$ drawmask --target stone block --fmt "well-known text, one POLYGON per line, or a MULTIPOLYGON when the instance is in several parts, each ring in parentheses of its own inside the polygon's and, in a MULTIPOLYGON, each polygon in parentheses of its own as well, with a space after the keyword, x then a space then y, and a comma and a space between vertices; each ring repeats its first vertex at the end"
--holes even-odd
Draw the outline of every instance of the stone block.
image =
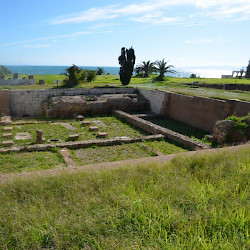
POLYGON ((101 138, 105 138, 109 135, 105 132, 98 132, 98 133, 97 137, 101 138))
POLYGON ((84 120, 84 116, 82 115, 77 115, 75 118, 75 120, 79 121, 83 121, 84 120))
POLYGON ((9 132, 13 130, 13 127, 4 127, 3 129, 6 133, 8 131, 9 132))
POLYGON ((89 131, 93 131, 92 132, 100 130, 99 129, 99 128, 95 126, 90 126, 89 129, 89 131))
POLYGON ((82 126, 90 126, 91 122, 89 121, 83 121, 82 124, 82 126))
POLYGON ((5 147, 9 147, 13 145, 13 141, 11 140, 9 141, 3 141, 3 146, 5 147))
POLYGON ((5 133, 4 135, 3 133, 3 138, 11 138, 12 137, 12 133, 5 133))
POLYGON ((69 140, 73 140, 71 141, 75 140, 78 140, 79 138, 79 134, 71 134, 73 135, 69 135, 69 140))

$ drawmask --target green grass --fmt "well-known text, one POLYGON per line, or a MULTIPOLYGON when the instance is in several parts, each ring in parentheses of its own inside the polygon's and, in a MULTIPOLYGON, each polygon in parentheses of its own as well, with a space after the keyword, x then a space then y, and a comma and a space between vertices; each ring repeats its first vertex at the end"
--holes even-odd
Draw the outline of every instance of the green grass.
POLYGON ((108 171, 80 173, 46 177, 36 177, 24 180, 20 179, 0 185, 0 242, 0 249, 132 249, 161 249, 249 249, 249 186, 250 148, 237 151, 218 153, 208 156, 186 157, 179 157, 167 164, 147 164, 115 170, 108 171))
POLYGON ((65 166, 64 162, 58 151, 56 150, 49 152, 34 152, 18 153, 0 154, 0 173, 13 173, 26 171, 30 171, 43 170, 52 168, 61 167, 65 166))
POLYGON ((123 160, 141 158, 152 156, 153 156, 157 155, 150 150, 142 143, 132 143, 130 144, 116 145, 112 146, 100 147, 85 148, 85 149, 70 150, 72 156, 79 166, 90 164, 105 162, 119 161, 123 160))
POLYGON ((148 120, 151 121, 151 122, 161 126, 179 133, 187 136, 197 141, 201 141, 210 145, 211 145, 211 142, 206 139, 205 136, 205 135, 210 134, 209 132, 190 126, 186 124, 170 118, 161 118, 163 119, 156 118, 152 118, 148 120))
MULTIPOLYGON (((76 130, 70 130, 66 128, 61 125, 52 125, 52 123, 30 124, 23 125, 13 126, 13 134, 12 139, 14 140, 14 144, 18 146, 23 146, 33 144, 35 144, 36 140, 36 130, 42 130, 45 140, 54 139, 59 139, 63 142, 68 141, 69 134, 74 134, 79 133, 79 140, 85 140, 96 139, 97 136, 97 132, 90 132, 88 127, 83 127, 79 121, 71 120, 54 120, 51 122, 61 123, 68 123, 72 125, 76 130), (15 135, 21 132, 27 132, 32 135, 32 139, 26 140, 15 140, 15 135)), ((108 132, 108 138, 118 137, 123 136, 127 136, 132 138, 139 137, 143 135, 147 135, 147 133, 127 123, 117 119, 113 116, 107 116, 105 117, 86 117, 85 121, 86 120, 90 121, 92 126, 97 126, 101 132, 108 132), (95 124, 94 121, 102 121, 107 126, 100 126, 95 124)), ((2 146, 2 141, 7 140, 3 138, 3 127, 0 127, 0 149, 2 146)))
MULTIPOLYGON (((156 82, 154 74, 148 78, 144 78, 132 77, 131 81, 128 87, 136 87, 148 89, 156 89, 168 91, 194 96, 200 95, 201 96, 220 99, 237 99, 241 100, 250 101, 250 97, 249 93, 245 91, 231 90, 232 91, 217 89, 202 88, 198 88, 195 86, 188 86, 184 84, 189 83, 193 83, 194 81, 205 82, 209 84, 227 84, 231 83, 244 84, 250 84, 250 79, 221 79, 213 78, 215 79, 203 78, 194 79, 190 78, 180 78, 166 77, 164 81, 156 82)), ((44 79, 46 84, 42 85, 16 86, 8 86, 0 85, 0 89, 8 88, 9 89, 38 89, 57 88, 57 84, 54 84, 54 80, 62 80, 66 77, 63 75, 34 75, 37 82, 41 79, 44 79)), ((102 76, 97 76, 95 81, 90 83, 83 83, 75 87, 77 88, 82 88, 105 87, 123 87, 119 79, 119 75, 100 75, 102 76)), ((58 88, 62 88, 62 84, 59 84, 58 88)))
POLYGON ((109 162, 127 160, 132 159, 143 158, 152 156, 156 156, 156 152, 160 152, 164 154, 169 154, 188 151, 181 147, 163 140, 162 141, 146 142, 135 143, 118 145, 103 147, 96 147, 81 149, 74 150, 70 150, 72 158, 77 162, 78 166, 83 166, 83 165, 99 163, 104 162, 109 162))

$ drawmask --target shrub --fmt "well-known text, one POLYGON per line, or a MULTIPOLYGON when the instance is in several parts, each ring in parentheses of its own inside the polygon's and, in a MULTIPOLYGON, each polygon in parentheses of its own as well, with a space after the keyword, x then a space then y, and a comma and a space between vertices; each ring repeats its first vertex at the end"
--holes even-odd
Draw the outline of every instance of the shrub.
POLYGON ((248 125, 243 121, 246 120, 248 118, 250 118, 250 115, 242 117, 238 117, 234 115, 233 115, 229 117, 225 120, 230 120, 235 122, 235 124, 234 128, 240 130, 244 130, 248 128, 248 125))
POLYGON ((89 70, 85 71, 87 72, 86 80, 87 82, 91 82, 95 80, 97 72, 93 70, 89 70))
POLYGON ((96 71, 97 76, 98 75, 102 75, 104 73, 104 69, 100 67, 98 67, 96 71))

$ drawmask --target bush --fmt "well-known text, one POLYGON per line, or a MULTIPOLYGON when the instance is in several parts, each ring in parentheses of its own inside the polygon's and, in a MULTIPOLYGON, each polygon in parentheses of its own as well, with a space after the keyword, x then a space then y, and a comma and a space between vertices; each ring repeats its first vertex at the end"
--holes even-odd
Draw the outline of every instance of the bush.
POLYGON ((66 69, 66 75, 67 75, 69 79, 65 81, 64 82, 64 86, 67 87, 73 87, 83 82, 91 82, 95 80, 96 76, 96 71, 92 70, 86 70, 78 68, 76 65, 74 65, 66 69))
POLYGON ((0 75, 5 75, 12 74, 12 72, 6 67, 2 65, 0 65, 0 75))
POLYGON ((95 80, 97 72, 93 70, 89 70, 85 71, 87 72, 86 80, 87 82, 91 82, 95 80))
POLYGON ((104 69, 100 67, 98 67, 96 71, 97 76, 98 75, 102 75, 104 73, 104 69))
POLYGON ((234 128, 240 130, 244 130, 248 128, 248 125, 243 121, 246 120, 248 118, 250 118, 250 115, 242 117, 238 117, 234 115, 233 115, 229 117, 225 120, 230 120, 235 122, 235 124, 234 128))

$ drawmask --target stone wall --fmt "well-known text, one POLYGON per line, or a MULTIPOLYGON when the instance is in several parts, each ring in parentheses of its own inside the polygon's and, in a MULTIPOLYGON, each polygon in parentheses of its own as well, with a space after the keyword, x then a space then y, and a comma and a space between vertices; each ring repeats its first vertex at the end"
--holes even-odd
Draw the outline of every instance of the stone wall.
POLYGON ((36 83, 35 79, 0 79, 0 85, 32 85, 36 83))
POLYGON ((114 94, 131 94, 136 92, 136 90, 132 88, 103 88, 83 89, 77 88, 79 89, 55 89, 33 90, 10 90, 10 105, 11 115, 15 117, 37 117, 42 116, 42 102, 46 101, 49 97, 58 96, 63 96, 86 95, 91 95, 114 94))
POLYGON ((9 94, 9 90, 0 90, 0 116, 9 115, 10 115, 10 105, 9 94))
POLYGON ((209 146, 203 143, 195 141, 190 138, 186 136, 173 131, 155 124, 153 123, 140 118, 137 116, 131 115, 127 113, 122 111, 117 110, 113 113, 119 118, 124 119, 128 122, 132 123, 133 125, 142 129, 143 130, 153 134, 161 134, 165 136, 168 139, 179 144, 191 149, 192 150, 206 149, 210 148, 209 146))
POLYGON ((247 115, 250 111, 250 102, 241 101, 237 100, 221 100, 215 99, 196 96, 197 97, 190 96, 174 93, 161 91, 157 91, 145 90, 139 89, 140 93, 147 99, 150 101, 151 107, 151 111, 157 115, 168 116, 172 118, 185 123, 194 127, 202 129, 206 131, 212 131, 216 121, 225 119, 229 116, 234 114, 240 116, 247 115))

